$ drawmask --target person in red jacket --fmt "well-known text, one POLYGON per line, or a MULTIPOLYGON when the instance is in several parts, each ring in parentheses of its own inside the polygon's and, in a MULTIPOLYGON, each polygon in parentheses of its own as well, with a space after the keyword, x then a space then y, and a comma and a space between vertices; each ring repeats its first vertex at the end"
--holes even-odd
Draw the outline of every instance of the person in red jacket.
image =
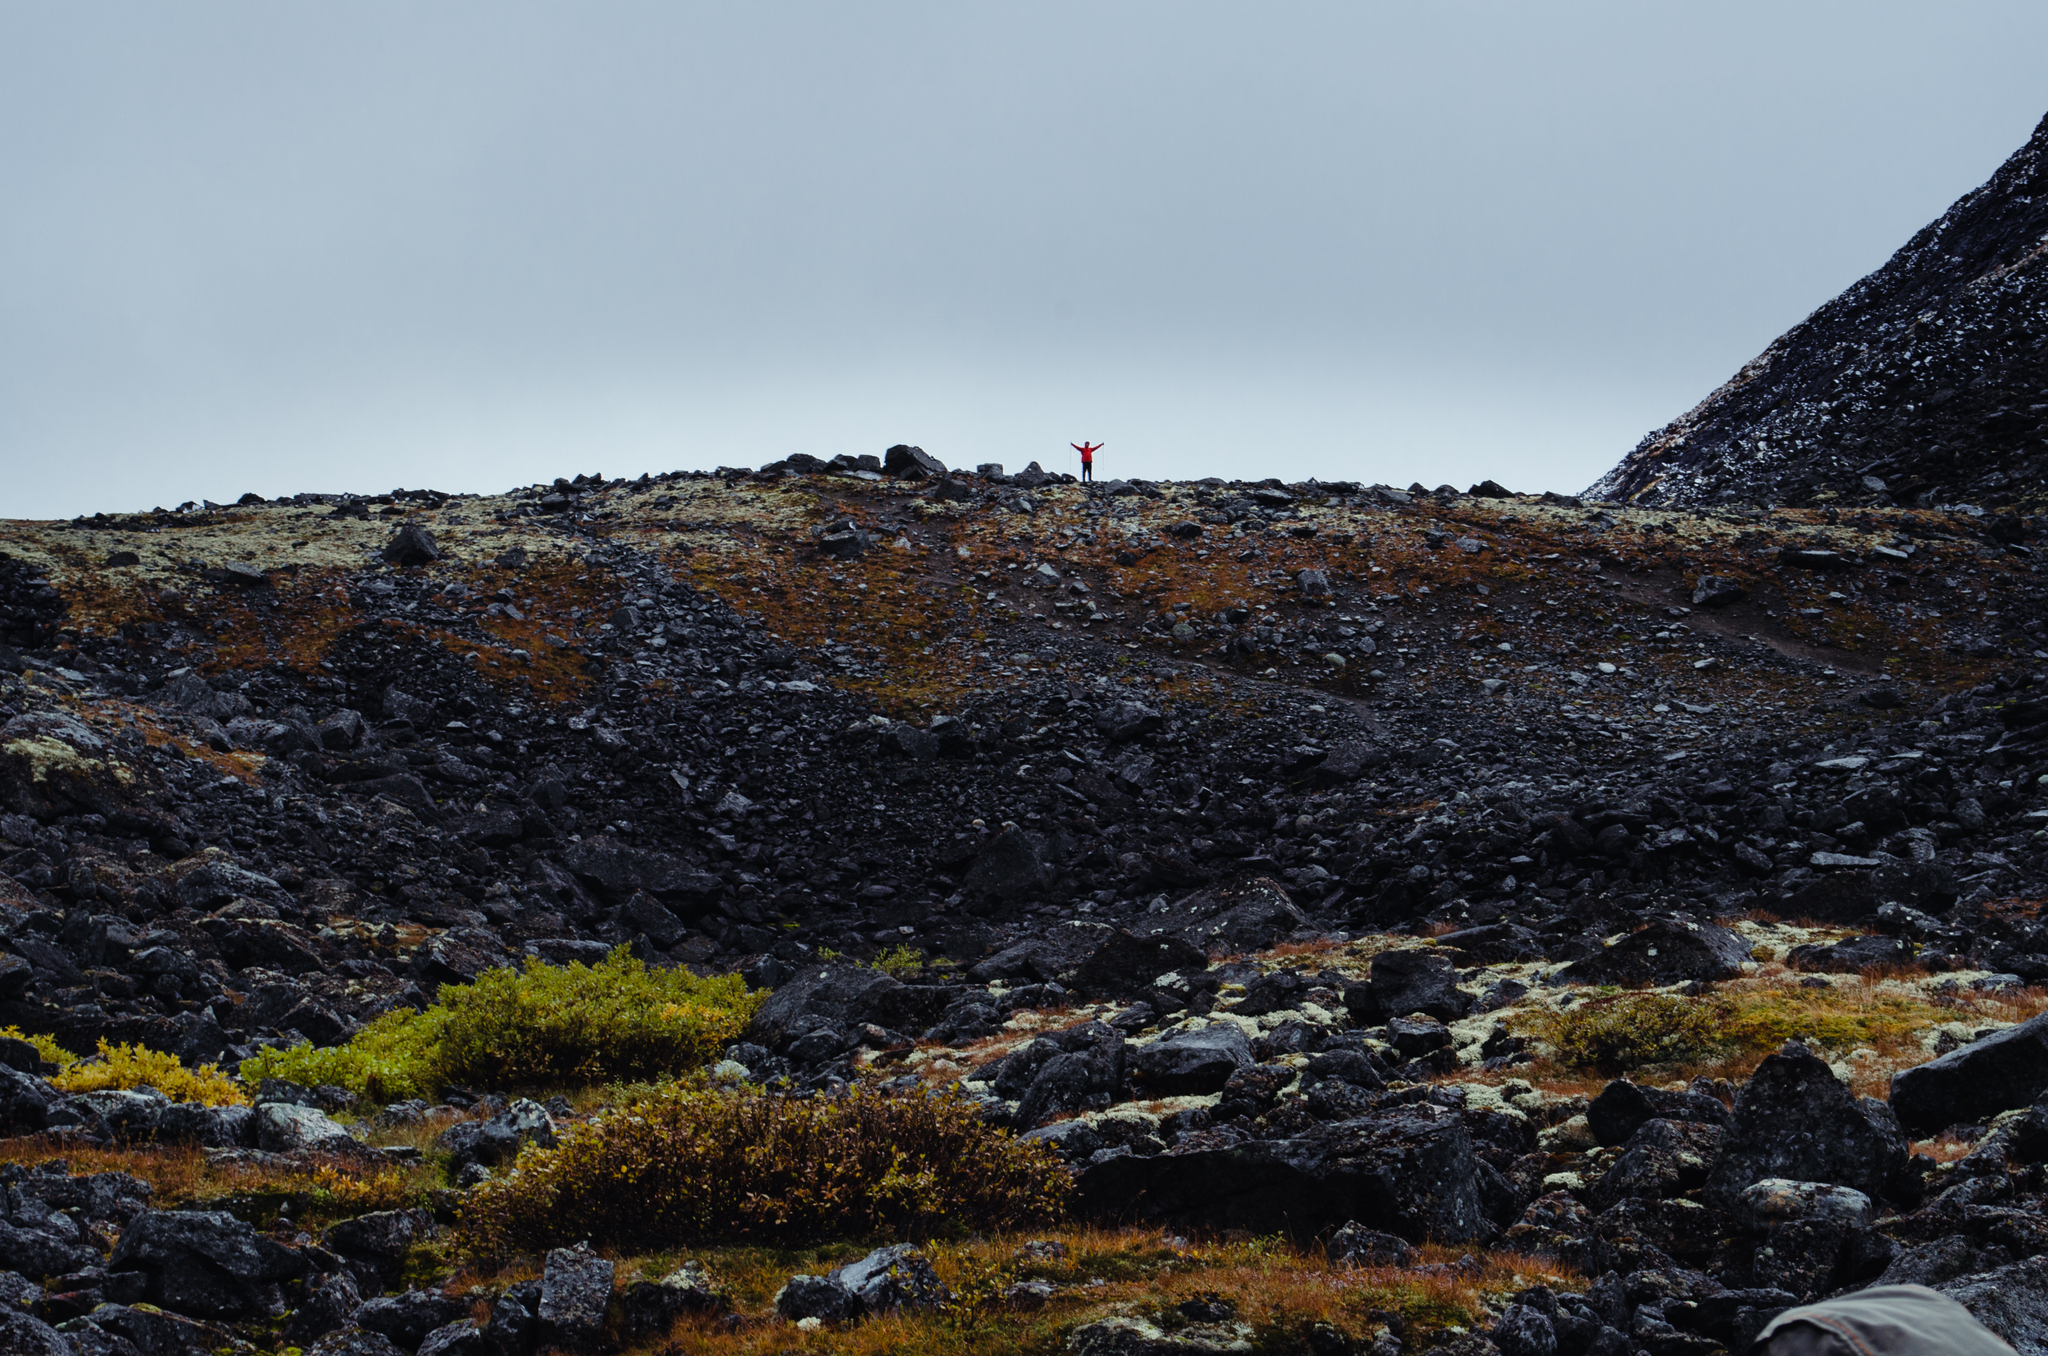
POLYGON ((1092 482, 1093 454, 1104 445, 1098 443, 1092 444, 1091 443, 1071 444, 1080 454, 1081 470, 1081 479, 1085 482, 1092 482))

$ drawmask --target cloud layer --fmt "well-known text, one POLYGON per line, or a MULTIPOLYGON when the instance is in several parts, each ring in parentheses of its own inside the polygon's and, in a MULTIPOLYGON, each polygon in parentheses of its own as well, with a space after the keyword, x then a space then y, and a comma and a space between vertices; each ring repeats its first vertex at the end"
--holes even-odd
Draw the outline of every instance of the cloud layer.
POLYGON ((2048 106, 2038 63, 2048 11, 1992 3, 1958 14, 1909 6, 1348 5, 524 4, 314 7, 255 4, 0 6, 0 454, 0 514, 43 516, 305 489, 488 488, 585 469, 617 474, 919 443, 950 462, 1056 460, 1071 439, 1105 440, 1104 471, 1162 476, 1271 474, 1576 488, 1984 178, 2048 106))

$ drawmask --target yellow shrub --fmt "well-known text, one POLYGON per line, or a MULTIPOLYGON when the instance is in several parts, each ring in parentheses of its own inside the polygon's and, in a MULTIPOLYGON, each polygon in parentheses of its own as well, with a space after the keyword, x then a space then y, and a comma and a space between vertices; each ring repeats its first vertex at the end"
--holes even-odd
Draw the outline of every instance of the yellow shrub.
POLYGON ((25 1041, 32 1045, 44 1061, 61 1066, 76 1062, 81 1057, 57 1044, 54 1037, 46 1033, 24 1033, 16 1026, 10 1025, 0 1029, 0 1037, 8 1037, 25 1041))
POLYGON ((469 985, 443 986, 439 1002, 421 1013, 403 1010, 380 1016, 342 1047, 320 1049, 304 1046, 264 1052, 240 1066, 245 1081, 275 1076, 306 1084, 334 1083, 376 1102, 434 1094, 449 1084, 497 1088, 647 1079, 700 1067, 737 1038, 766 994, 749 994, 737 975, 703 979, 682 968, 650 970, 621 947, 597 965, 550 966, 530 959, 525 968, 489 970, 469 985))
POLYGON ((99 1060, 73 1063, 49 1081, 59 1092, 71 1093, 153 1087, 175 1101, 199 1102, 211 1106, 247 1105, 249 1099, 239 1086, 213 1063, 188 1070, 175 1055, 147 1049, 138 1045, 110 1044, 103 1040, 98 1043, 99 1060))
POLYGON ((464 1247, 479 1256, 502 1256, 586 1238, 599 1247, 645 1252, 691 1242, 795 1243, 837 1237, 913 1237, 1022 1228, 1058 1218, 1066 1204, 1070 1179, 1049 1148, 988 1127, 968 1102, 920 1093, 893 1097, 862 1087, 838 1098, 801 1099, 670 1086, 570 1128, 556 1149, 526 1151, 511 1172, 471 1191, 459 1226, 464 1247))

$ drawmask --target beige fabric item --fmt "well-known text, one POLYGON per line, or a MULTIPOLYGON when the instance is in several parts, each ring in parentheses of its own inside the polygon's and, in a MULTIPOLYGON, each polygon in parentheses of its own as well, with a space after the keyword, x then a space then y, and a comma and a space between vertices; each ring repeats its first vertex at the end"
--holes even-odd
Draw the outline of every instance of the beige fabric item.
POLYGON ((1792 1308, 1772 1319, 1750 1350, 1758 1356, 2015 1356, 2014 1349, 1980 1324, 1961 1304, 1927 1287, 1918 1285, 1895 1285, 1867 1289, 1813 1305, 1792 1308))

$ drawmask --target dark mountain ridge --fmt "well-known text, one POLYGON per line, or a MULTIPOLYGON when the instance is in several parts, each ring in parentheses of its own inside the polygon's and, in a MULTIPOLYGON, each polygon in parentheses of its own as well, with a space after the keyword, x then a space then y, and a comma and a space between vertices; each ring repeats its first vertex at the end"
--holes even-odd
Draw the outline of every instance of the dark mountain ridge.
POLYGON ((1586 495, 1649 505, 1693 506, 1723 502, 2008 505, 2038 499, 2048 457, 2048 184, 2048 118, 1988 181, 1910 239, 1889 261, 1787 332, 1695 408, 1650 434, 1586 495))

